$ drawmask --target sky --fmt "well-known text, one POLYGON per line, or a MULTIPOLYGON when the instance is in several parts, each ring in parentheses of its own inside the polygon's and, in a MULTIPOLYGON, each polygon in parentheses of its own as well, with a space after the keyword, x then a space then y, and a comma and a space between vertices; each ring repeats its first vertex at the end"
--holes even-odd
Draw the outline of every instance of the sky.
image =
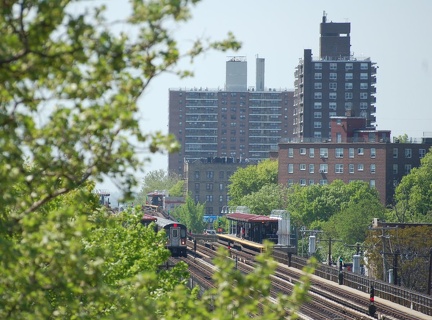
MULTIPOLYGON (((432 1, 428 0, 402 1, 384 1, 368 0, 358 1, 336 0, 327 1, 321 0, 296 1, 288 0, 204 0, 193 8, 191 20, 175 28, 174 33, 181 48, 186 48, 197 38, 223 39, 230 30, 243 45, 239 52, 210 52, 195 60, 192 66, 187 59, 178 66, 194 71, 194 78, 180 79, 173 75, 163 75, 153 81, 139 102, 144 129, 149 132, 160 130, 168 134, 168 99, 169 89, 201 87, 212 89, 223 88, 225 83, 225 62, 228 56, 245 56, 248 61, 248 86, 255 86, 255 56, 265 58, 265 87, 294 89, 294 70, 305 49, 311 49, 314 57, 319 55, 320 24, 325 10, 328 22, 351 22, 351 52, 354 57, 368 57, 377 64, 376 124, 379 130, 391 130, 392 136, 407 135, 414 138, 422 137, 424 132, 432 136, 432 99, 427 98, 432 86, 432 1)), ((125 0, 99 1, 107 5, 109 17, 113 19, 124 16, 129 12, 125 0)), ((168 155, 150 155, 151 161, 144 170, 144 175, 150 171, 168 168, 168 155)), ((108 180, 97 187, 106 189, 113 188, 108 180)))

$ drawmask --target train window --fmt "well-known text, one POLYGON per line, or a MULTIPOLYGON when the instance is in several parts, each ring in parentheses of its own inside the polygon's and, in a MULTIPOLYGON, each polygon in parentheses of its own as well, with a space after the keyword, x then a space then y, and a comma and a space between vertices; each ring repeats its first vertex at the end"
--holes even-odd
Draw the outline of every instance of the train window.
POLYGON ((178 237, 178 230, 177 229, 173 229, 172 232, 173 237, 176 238, 178 237))

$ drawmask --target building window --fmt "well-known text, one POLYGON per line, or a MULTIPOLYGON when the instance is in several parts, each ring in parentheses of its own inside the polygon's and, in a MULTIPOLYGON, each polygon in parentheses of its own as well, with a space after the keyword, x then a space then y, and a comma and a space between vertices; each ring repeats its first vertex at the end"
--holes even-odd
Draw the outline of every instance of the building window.
POLYGON ((292 157, 291 158, 293 157, 293 152, 294 154, 293 148, 288 148, 288 157, 292 157))
POLYGON ((411 158, 412 156, 412 149, 408 148, 406 149, 405 150, 405 158, 411 158))
POLYGON ((353 78, 353 73, 345 73, 345 80, 352 80, 353 78))
POLYGON ((315 70, 321 70, 322 68, 322 63, 315 63, 315 70))
POLYGON ((362 82, 361 84, 360 82, 360 89, 363 90, 367 90, 368 88, 368 83, 366 83, 362 82))
POLYGON ((288 186, 292 186, 294 183, 293 179, 288 179, 288 186))
POLYGON ((362 164, 358 164, 357 169, 357 171, 363 171, 364 169, 364 165, 362 164))
POLYGON ((329 109, 332 110, 336 110, 337 108, 337 103, 335 102, 329 102, 329 109))
POLYGON ((322 185, 327 185, 328 183, 327 179, 320 179, 319 184, 322 185))
POLYGON ((314 164, 309 164, 309 173, 314 173, 314 164))
POLYGON ((329 85, 329 89, 332 90, 336 90, 337 88, 337 83, 335 82, 330 82, 329 85))
POLYGON ((198 203, 199 201, 199 195, 195 195, 194 200, 195 198, 195 203, 198 203))
POLYGON ((323 89, 322 88, 322 83, 320 82, 315 82, 314 85, 314 89, 319 90, 323 89))
POLYGON ((354 158, 354 148, 349 148, 349 158, 354 158))
POLYGON ((321 109, 322 107, 322 103, 320 102, 314 102, 314 109, 321 109))
POLYGON ((360 73, 360 79, 363 80, 367 80, 368 78, 368 73, 360 73))
POLYGON ((353 96, 352 92, 345 92, 345 98, 346 100, 350 100, 354 97, 353 96))
POLYGON ((419 149, 419 157, 420 159, 424 157, 426 153, 426 149, 419 149))
POLYGON ((336 158, 343 158, 344 153, 344 149, 342 148, 335 148, 335 154, 336 158))
POLYGON ((393 148, 393 158, 398 158, 398 148, 393 148))
POLYGON ((368 109, 368 103, 366 102, 360 102, 360 109, 364 110, 368 109))
POLYGON ((322 78, 322 73, 315 73, 314 75, 314 79, 317 80, 321 80, 322 78))
POLYGON ((329 95, 329 99, 336 100, 337 98, 337 93, 335 92, 330 92, 329 95))
POLYGON ((198 180, 200 179, 200 172, 199 171, 195 171, 194 174, 195 179, 198 180))
POLYGON ((361 63, 360 65, 360 69, 363 70, 368 70, 368 63, 361 63))
POLYGON ((314 127, 315 129, 319 129, 322 128, 322 123, 320 122, 315 121, 314 123, 314 127))
POLYGON ((314 118, 322 118, 322 112, 314 112, 314 118))
POLYGON ((349 173, 354 173, 354 164, 349 164, 349 173))
POLYGON ((219 174, 219 179, 224 179, 224 171, 220 171, 219 174))
POLYGON ((368 93, 366 92, 360 92, 360 99, 364 99, 362 100, 368 99, 368 93))
POLYGON ((353 88, 353 83, 349 82, 348 82, 346 83, 345 84, 345 90, 352 90, 353 88))
POLYGON ((306 155, 306 148, 301 148, 299 149, 300 155, 306 155))
POLYGON ((319 139, 321 139, 322 135, 320 131, 314 131, 314 138, 319 139))
POLYGON ((328 148, 320 148, 320 158, 328 158, 328 148))
POLYGON ((195 183, 195 192, 199 192, 200 187, 200 183, 195 183))
POLYGON ((207 183, 206 186, 206 190, 211 191, 213 190, 213 184, 211 183, 207 183))
POLYGON ((335 164, 335 172, 336 174, 343 173, 343 164, 335 164))
POLYGON ((206 202, 213 202, 213 195, 206 195, 206 202))
POLYGON ((329 112, 329 117, 333 117, 337 116, 336 112, 329 112))
POLYGON ((219 190, 222 191, 224 190, 224 185, 225 184, 221 183, 219 185, 219 190))
POLYGON ((371 179, 373 180, 370 180, 369 186, 371 187, 369 188, 375 188, 375 180, 371 179))
POLYGON ((409 174, 411 170, 411 164, 405 164, 404 166, 405 170, 405 174, 409 174))
POLYGON ((309 148, 309 156, 310 158, 314 158, 314 148, 309 148))
POLYGON ((314 185, 314 179, 309 179, 309 185, 314 185))
POLYGON ((371 148, 370 150, 370 154, 371 158, 376 158, 376 148, 371 148))
POLYGON ((328 164, 320 164, 319 174, 320 173, 328 173, 328 164))
POLYGON ((353 70, 353 63, 346 63, 345 66, 345 70, 353 70))
POLYGON ((314 92, 314 99, 322 99, 322 93, 320 92, 314 92))
POLYGON ((302 186, 306 186, 306 179, 300 179, 300 185, 302 186))
POLYGON ((358 148, 358 155, 364 155, 364 148, 358 148))
POLYGON ((398 174, 398 164, 393 164, 393 174, 398 174))
POLYGON ((376 172, 376 165, 374 164, 370 164, 370 172, 371 174, 375 174, 376 172))
POLYGON ((301 171, 305 171, 306 169, 306 164, 300 164, 299 167, 301 171))
POLYGON ((224 196, 222 195, 220 195, 219 198, 219 202, 223 202, 223 200, 224 196))
POLYGON ((329 79, 332 80, 337 80, 337 73, 330 73, 329 75, 329 79))
POLYGON ((293 171, 294 165, 292 164, 288 164, 288 173, 293 173, 293 171))
POLYGON ((330 63, 329 69, 332 70, 337 70, 337 63, 330 63))
POLYGON ((353 103, 351 102, 345 102, 345 110, 352 110, 353 103))

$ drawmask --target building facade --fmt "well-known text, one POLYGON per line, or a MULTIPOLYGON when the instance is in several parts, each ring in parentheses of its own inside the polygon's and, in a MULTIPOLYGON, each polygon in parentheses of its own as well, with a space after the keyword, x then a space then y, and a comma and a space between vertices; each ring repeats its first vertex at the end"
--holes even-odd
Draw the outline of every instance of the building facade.
POLYGON ((376 104, 376 65, 369 58, 355 57, 350 53, 350 23, 340 23, 328 22, 325 13, 320 27, 320 54, 318 58, 313 58, 311 49, 305 49, 303 56, 295 70, 294 97, 294 104, 290 112, 289 137, 325 139, 330 137, 330 118, 334 116, 352 116, 365 118, 369 127, 375 122, 376 104))
POLYGON ((184 170, 186 193, 192 197, 196 203, 201 203, 205 204, 205 215, 219 215, 228 204, 229 200, 227 193, 230 177, 237 169, 246 167, 249 165, 256 165, 256 162, 243 159, 242 160, 233 158, 210 157, 193 160, 184 161, 184 170))
POLYGON ((256 161, 268 158, 270 150, 276 148, 280 139, 288 136, 289 111, 293 104, 293 91, 264 87, 264 62, 262 58, 257 58, 257 84, 262 90, 258 90, 254 87, 247 87, 246 80, 246 60, 238 58, 231 58, 227 63, 227 87, 223 90, 211 90, 207 88, 179 89, 169 89, 169 132, 175 135, 181 146, 180 152, 168 155, 168 171, 183 175, 184 161, 195 160, 206 158, 223 157, 256 161))
POLYGON ((391 204, 393 200, 394 190, 404 175, 408 174, 412 168, 419 166, 421 160, 432 145, 430 139, 425 138, 412 140, 408 143, 391 143, 390 138, 390 131, 383 130, 379 131, 366 126, 367 120, 361 117, 333 117, 331 121, 331 136, 323 142, 315 139, 287 139, 279 144, 278 158, 279 164, 278 178, 280 183, 286 185, 299 184, 303 186, 315 184, 325 185, 339 179, 347 183, 356 180, 360 180, 368 182, 370 186, 376 188, 383 204, 391 204))

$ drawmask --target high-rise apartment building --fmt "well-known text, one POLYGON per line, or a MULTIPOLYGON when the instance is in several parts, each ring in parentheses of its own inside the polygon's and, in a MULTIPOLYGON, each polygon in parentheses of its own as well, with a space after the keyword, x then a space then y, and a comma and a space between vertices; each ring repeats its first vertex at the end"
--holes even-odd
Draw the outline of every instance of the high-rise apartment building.
POLYGON ((243 57, 231 57, 226 63, 226 88, 213 90, 204 87, 188 89, 169 89, 169 132, 174 134, 181 144, 181 149, 179 153, 169 155, 168 162, 169 172, 173 172, 183 175, 184 161, 220 157, 224 157, 257 161, 268 158, 270 150, 276 148, 281 138, 288 137, 289 112, 293 104, 293 91, 285 89, 265 88, 264 83, 264 59, 257 58, 257 74, 256 81, 257 87, 247 87, 247 60, 243 57))
POLYGON ((303 56, 295 70, 294 97, 294 103, 289 116, 289 137, 296 137, 313 141, 326 140, 330 138, 330 118, 334 116, 350 116, 366 118, 368 127, 376 121, 375 115, 376 109, 374 105, 376 101, 376 65, 368 58, 354 57, 350 50, 350 23, 340 23, 328 22, 326 14, 324 13, 320 29, 320 54, 318 58, 313 58, 311 49, 305 49, 303 56))

